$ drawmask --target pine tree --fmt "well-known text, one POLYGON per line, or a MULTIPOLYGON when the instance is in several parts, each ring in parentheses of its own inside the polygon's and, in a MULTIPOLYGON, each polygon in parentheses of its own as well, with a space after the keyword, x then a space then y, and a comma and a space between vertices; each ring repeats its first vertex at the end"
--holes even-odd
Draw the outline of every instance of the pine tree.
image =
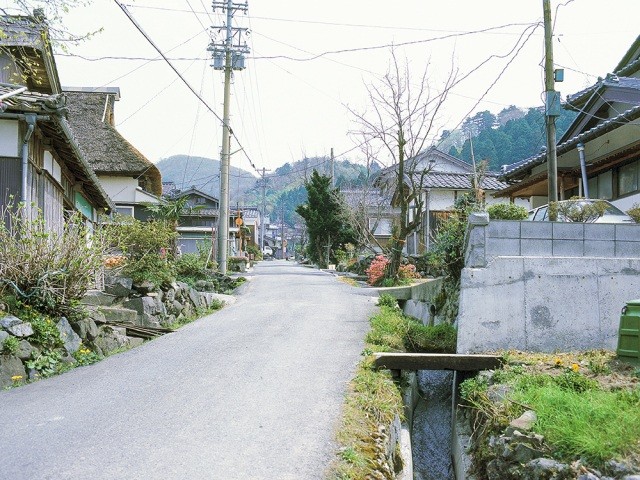
POLYGON ((305 220, 309 240, 308 253, 311 260, 323 268, 334 259, 334 251, 347 243, 355 243, 355 234, 346 220, 347 216, 344 211, 343 203, 340 198, 340 193, 336 190, 331 188, 331 178, 321 174, 314 170, 309 181, 305 182, 307 193, 307 202, 298 206, 295 211, 305 220))

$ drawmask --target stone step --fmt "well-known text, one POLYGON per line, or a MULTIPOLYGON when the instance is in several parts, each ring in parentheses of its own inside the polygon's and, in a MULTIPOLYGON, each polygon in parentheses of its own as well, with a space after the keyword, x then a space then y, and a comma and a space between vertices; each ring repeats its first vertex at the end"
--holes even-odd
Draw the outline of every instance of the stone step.
POLYGON ((84 305, 97 306, 111 306, 115 301, 117 297, 114 295, 110 294, 97 290, 89 290, 79 302, 84 305))
POLYGON ((135 310, 119 307, 111 307, 103 306, 98 309, 104 316, 107 322, 115 322, 128 323, 133 325, 137 324, 137 313, 135 310))
POLYGON ((234 304, 236 300, 235 296, 229 295, 210 292, 200 292, 200 295, 207 308, 211 307, 212 301, 217 300, 223 302, 227 306, 234 304))

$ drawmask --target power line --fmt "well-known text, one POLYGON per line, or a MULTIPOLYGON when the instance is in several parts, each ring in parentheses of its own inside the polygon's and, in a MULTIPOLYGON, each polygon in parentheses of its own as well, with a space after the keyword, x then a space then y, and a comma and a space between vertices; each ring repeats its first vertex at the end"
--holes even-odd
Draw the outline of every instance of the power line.
POLYGON ((376 50, 428 43, 436 41, 462 37, 509 27, 514 26, 528 26, 537 25, 537 23, 512 23, 483 29, 445 35, 438 37, 434 37, 427 39, 408 41, 404 42, 364 47, 360 47, 327 51, 305 58, 298 58, 282 55, 259 57, 249 57, 255 60, 270 59, 284 59, 299 62, 311 61, 328 55, 366 51, 376 50))
POLYGON ((191 85, 182 75, 150 37, 146 33, 133 17, 124 5, 118 0, 113 0, 121 9, 137 29, 161 56, 174 72, 187 87, 214 116, 228 128, 230 133, 237 143, 241 150, 247 158, 252 167, 259 173, 258 169, 255 165, 242 145, 238 138, 229 125, 225 124, 224 120, 222 119, 204 99, 191 85))

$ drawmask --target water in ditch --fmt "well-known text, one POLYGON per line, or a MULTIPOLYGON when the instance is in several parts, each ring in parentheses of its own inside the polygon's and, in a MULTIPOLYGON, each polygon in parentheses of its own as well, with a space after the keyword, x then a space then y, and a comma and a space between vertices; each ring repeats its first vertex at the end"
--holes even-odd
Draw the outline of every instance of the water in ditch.
POLYGON ((453 373, 448 371, 426 371, 418 371, 418 385, 422 399, 418 403, 414 412, 412 438, 412 442, 414 473, 414 480, 453 480, 454 476, 451 458, 451 413, 451 401, 453 373))

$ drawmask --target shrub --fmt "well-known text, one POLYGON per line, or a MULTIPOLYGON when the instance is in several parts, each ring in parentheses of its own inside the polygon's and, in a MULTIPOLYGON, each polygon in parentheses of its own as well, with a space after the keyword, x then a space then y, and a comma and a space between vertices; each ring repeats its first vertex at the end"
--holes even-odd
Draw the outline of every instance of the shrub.
POLYGON ((631 208, 626 213, 633 218, 636 223, 640 223, 640 204, 636 203, 634 203, 631 208))
POLYGON ((433 271, 448 276, 450 280, 454 284, 458 282, 464 265, 464 242, 467 226, 467 219, 470 213, 478 209, 479 206, 472 194, 466 194, 459 198, 454 205, 454 210, 449 217, 436 231, 433 248, 428 257, 433 271))
POLYGON ((498 204, 493 204, 487 207, 486 210, 489 215, 490 219, 499 220, 525 220, 528 216, 528 212, 526 208, 512 203, 496 203, 498 204))
POLYGON ((247 257, 242 256, 238 256, 236 257, 229 257, 228 260, 228 269, 231 271, 238 272, 242 270, 242 269, 241 265, 245 265, 249 261, 247 257))
POLYGON ((397 307, 397 299, 391 295, 383 293, 379 296, 378 303, 379 306, 384 306, 393 308, 397 307))
POLYGON ((75 214, 57 231, 45 223, 42 213, 38 211, 34 219, 29 219, 30 210, 21 205, 14 209, 10 206, 0 211, 0 216, 6 220, 0 223, 0 296, 15 296, 19 301, 45 313, 72 316, 78 312, 78 303, 95 279, 95 274, 102 265, 104 248, 100 231, 91 235, 79 213, 75 214))
POLYGON ((118 251, 127 259, 122 272, 131 277, 136 282, 149 281, 158 285, 169 283, 175 279, 175 269, 173 263, 174 258, 172 245, 175 241, 177 235, 170 223, 159 221, 142 222, 129 217, 117 216, 114 223, 105 226, 106 240, 111 247, 118 251))
POLYGON ((549 205, 549 216, 551 217, 554 210, 557 217, 569 222, 579 222, 586 223, 593 222, 602 217, 608 208, 608 204, 602 200, 597 200, 593 202, 580 203, 581 197, 572 197, 569 201, 551 202, 549 205))
POLYGON ((180 280, 185 277, 196 279, 203 279, 207 278, 206 267, 206 258, 202 259, 200 255, 196 253, 184 253, 176 260, 175 265, 176 274, 180 280))
POLYGON ((381 283, 383 279, 385 274, 385 270, 389 262, 389 260, 383 255, 377 255, 372 261, 369 267, 366 271, 366 274, 368 278, 367 283, 370 285, 377 285, 381 283))
POLYGON ((246 250, 247 254, 252 255, 253 255, 255 260, 262 260, 263 258, 262 252, 260 250, 258 246, 253 244, 250 244, 246 246, 246 250))
POLYGON ((6 338, 3 343, 1 351, 5 354, 11 355, 15 354, 18 350, 19 346, 19 341, 15 336, 10 336, 6 338))

